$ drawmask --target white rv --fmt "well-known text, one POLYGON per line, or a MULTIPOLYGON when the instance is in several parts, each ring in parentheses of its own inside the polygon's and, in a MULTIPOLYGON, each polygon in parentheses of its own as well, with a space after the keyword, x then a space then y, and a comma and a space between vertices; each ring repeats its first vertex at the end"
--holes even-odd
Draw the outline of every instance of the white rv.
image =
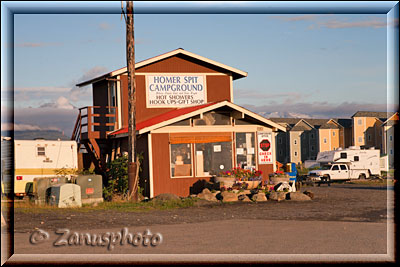
POLYGON ((34 178, 41 177, 57 176, 56 171, 64 168, 65 172, 69 172, 78 169, 77 149, 77 145, 76 141, 69 141, 36 139, 38 140, 14 140, 14 160, 15 176, 14 193, 20 197, 25 195, 25 187, 28 182, 32 182, 34 178))
POLYGON ((361 149, 358 147, 348 147, 350 148, 330 151, 319 152, 317 158, 317 162, 324 166, 319 170, 310 171, 307 176, 319 178, 329 178, 333 180, 356 179, 365 177, 366 178, 373 176, 381 176, 380 161, 380 150, 372 148, 370 149, 361 149))

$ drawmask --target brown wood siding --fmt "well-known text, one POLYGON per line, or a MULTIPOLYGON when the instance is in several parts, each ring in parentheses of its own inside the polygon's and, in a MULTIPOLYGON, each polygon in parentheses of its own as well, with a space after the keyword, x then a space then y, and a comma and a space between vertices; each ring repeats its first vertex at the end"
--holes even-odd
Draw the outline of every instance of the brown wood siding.
POLYGON ((273 172, 273 164, 259 164, 258 167, 258 169, 262 171, 262 184, 264 184, 264 182, 269 180, 269 174, 272 174, 273 172))
POLYGON ((218 73, 224 71, 223 69, 193 58, 183 55, 176 55, 143 67, 136 70, 138 72, 142 72, 177 73, 218 73))
POLYGON ((156 134, 152 133, 152 146, 153 168, 153 175, 154 197, 162 193, 172 193, 184 197, 189 196, 191 192, 191 187, 195 187, 195 186, 203 181, 209 181, 210 177, 179 178, 170 178, 170 171, 169 138, 169 134, 165 133, 156 134))
POLYGON ((207 76, 207 102, 213 102, 225 100, 231 101, 230 83, 230 76, 207 76))
POLYGON ((93 90, 92 88, 93 96, 93 106, 108 106, 108 81, 104 80, 103 80, 93 84, 93 90))

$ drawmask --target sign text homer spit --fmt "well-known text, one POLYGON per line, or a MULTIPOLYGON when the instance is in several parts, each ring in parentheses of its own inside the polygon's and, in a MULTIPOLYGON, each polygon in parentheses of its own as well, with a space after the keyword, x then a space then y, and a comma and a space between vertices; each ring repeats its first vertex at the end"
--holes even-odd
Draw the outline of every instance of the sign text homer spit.
POLYGON ((147 103, 147 107, 151 108, 152 107, 156 108, 165 107, 182 107, 194 105, 200 105, 206 103, 206 94, 205 77, 201 75, 148 75, 146 81, 147 103))

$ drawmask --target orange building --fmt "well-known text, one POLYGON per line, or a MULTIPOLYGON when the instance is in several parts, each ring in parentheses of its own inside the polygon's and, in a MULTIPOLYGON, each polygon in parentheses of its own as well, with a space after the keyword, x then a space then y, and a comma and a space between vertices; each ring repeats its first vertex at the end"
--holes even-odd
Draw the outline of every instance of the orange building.
POLYGON ((381 112, 358 111, 352 116, 353 122, 353 146, 363 147, 367 148, 374 147, 383 151, 382 136, 382 125, 387 119, 389 117, 393 115, 393 113, 381 112))

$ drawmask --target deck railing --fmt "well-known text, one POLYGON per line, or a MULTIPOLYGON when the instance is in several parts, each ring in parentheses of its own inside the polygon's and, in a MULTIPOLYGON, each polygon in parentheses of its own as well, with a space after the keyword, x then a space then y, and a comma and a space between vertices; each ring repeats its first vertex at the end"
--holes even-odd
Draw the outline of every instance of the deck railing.
POLYGON ((76 121, 71 139, 79 142, 86 139, 101 139, 106 138, 108 132, 115 131, 113 130, 117 129, 118 123, 117 108, 112 106, 87 106, 79 109, 79 113, 76 121))

